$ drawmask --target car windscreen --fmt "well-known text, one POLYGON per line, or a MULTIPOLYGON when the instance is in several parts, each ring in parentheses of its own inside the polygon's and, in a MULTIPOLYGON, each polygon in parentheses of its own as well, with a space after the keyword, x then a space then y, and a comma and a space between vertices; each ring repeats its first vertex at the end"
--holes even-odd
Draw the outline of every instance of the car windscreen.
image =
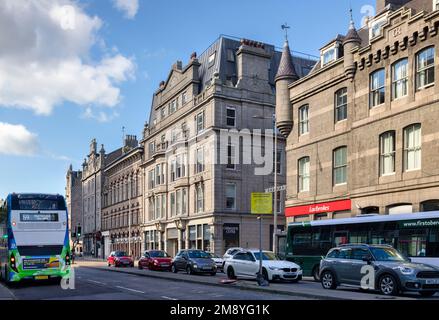
POLYGON ((163 251, 151 251, 150 253, 149 251, 150 257, 155 258, 165 258, 170 256, 165 252, 163 251))
MULTIPOLYGON (((277 256, 272 252, 262 252, 262 260, 278 260, 277 256)), ((260 260, 260 252, 254 252, 254 253, 256 260, 260 260)))
POLYGON ((210 257, 213 258, 220 258, 217 254, 211 253, 209 253, 210 257))
POLYGON ((203 258, 205 259, 210 258, 210 254, 206 253, 208 252, 198 251, 188 251, 188 254, 189 258, 203 258))
POLYGON ((126 252, 120 251, 119 251, 115 253, 115 256, 119 257, 123 257, 127 256, 126 252))
POLYGON ((392 262, 403 261, 407 261, 407 259, 401 254, 396 250, 393 248, 389 248, 371 247, 370 249, 376 261, 387 261, 392 262))

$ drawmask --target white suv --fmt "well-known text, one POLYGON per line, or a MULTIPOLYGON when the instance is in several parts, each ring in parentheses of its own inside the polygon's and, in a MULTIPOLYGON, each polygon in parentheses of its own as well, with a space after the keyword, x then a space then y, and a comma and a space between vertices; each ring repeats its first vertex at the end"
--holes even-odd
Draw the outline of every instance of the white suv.
MULTIPOLYGON (((262 273, 266 281, 269 281, 279 279, 297 282, 302 279, 302 271, 299 265, 288 261, 278 259, 274 253, 269 251, 262 251, 262 273)), ((237 277, 256 278, 259 271, 259 261, 260 253, 258 249, 254 249, 250 250, 241 250, 234 254, 233 257, 225 261, 224 271, 230 279, 236 279, 237 277)))

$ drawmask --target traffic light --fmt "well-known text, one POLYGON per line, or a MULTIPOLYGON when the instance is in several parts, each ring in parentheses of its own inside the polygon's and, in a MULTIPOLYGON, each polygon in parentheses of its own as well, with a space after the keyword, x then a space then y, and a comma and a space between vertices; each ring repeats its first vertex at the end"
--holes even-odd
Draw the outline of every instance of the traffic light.
POLYGON ((77 226, 77 237, 79 238, 81 235, 81 226, 77 226))

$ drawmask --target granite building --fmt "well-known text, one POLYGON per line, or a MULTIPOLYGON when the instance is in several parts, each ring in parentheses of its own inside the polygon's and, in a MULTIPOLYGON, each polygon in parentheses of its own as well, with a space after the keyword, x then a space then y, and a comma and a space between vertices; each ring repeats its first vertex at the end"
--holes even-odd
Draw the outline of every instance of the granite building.
POLYGON ((361 28, 356 29, 352 18, 346 35, 339 35, 321 48, 321 58, 308 75, 298 80, 287 78, 277 82, 277 124, 286 138, 287 178, 286 214, 289 221, 299 221, 338 218, 374 213, 393 214, 439 210, 439 153, 439 128, 436 123, 439 118, 438 54, 439 3, 432 0, 377 0, 376 15, 367 19, 361 28))
MULTIPOLYGON (((172 255, 183 248, 196 248, 223 254, 228 247, 259 247, 259 230, 257 218, 251 215, 250 198, 252 192, 263 192, 274 185, 274 171, 262 174, 255 173, 256 163, 243 161, 246 151, 254 149, 255 145, 272 141, 273 135, 269 135, 265 129, 272 130, 275 107, 275 78, 281 59, 291 61, 297 79, 307 74, 316 62, 304 57, 295 56, 291 58, 289 48, 285 49, 283 55, 271 45, 249 40, 237 40, 227 37, 220 37, 200 55, 193 53, 185 65, 179 60, 173 65, 166 80, 161 82, 153 96, 149 120, 146 124, 141 144, 145 151, 142 165, 144 176, 143 206, 144 210, 143 225, 144 249, 163 249, 172 255)), ((284 138, 278 137, 278 185, 285 184, 284 138)), ((263 220, 263 248, 268 249, 272 247, 273 216, 265 216, 263 220)), ((284 194, 278 191, 278 229, 284 229, 285 219, 283 212, 284 194)), ((270 146, 266 153, 269 164, 273 164, 274 154, 270 146)))
POLYGON ((78 235, 78 231, 81 235, 82 221, 82 173, 80 170, 76 171, 73 170, 72 165, 70 165, 66 175, 66 188, 65 192, 66 196, 66 202, 69 220, 68 221, 69 229, 71 237, 71 244, 72 248, 77 246, 79 251, 80 247, 79 245, 82 241, 82 236, 78 235))
POLYGON ((106 164, 103 171, 104 175, 102 202, 102 232, 103 256, 107 256, 111 251, 118 250, 128 252, 135 257, 141 257, 142 241, 142 233, 140 227, 142 220, 142 197, 143 183, 141 167, 143 152, 143 148, 139 146, 136 136, 128 135, 124 139, 124 146, 120 150, 120 155, 106 164))

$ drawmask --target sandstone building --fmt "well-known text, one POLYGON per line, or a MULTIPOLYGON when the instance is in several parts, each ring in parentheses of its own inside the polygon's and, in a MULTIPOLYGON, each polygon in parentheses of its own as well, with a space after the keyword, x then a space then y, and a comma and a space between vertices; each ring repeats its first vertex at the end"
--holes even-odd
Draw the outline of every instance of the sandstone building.
MULTIPOLYGON (((220 37, 204 52, 198 57, 194 52, 185 66, 180 60, 174 64, 166 80, 162 82, 153 97, 149 120, 146 124, 141 144, 145 151, 142 165, 145 182, 143 196, 144 217, 143 224, 144 249, 163 249, 172 255, 183 248, 196 248, 214 252, 222 255, 229 247, 259 247, 259 227, 255 216, 251 215, 250 198, 252 192, 263 192, 274 185, 274 171, 262 174, 255 173, 256 164, 243 161, 246 146, 251 150, 255 145, 255 138, 262 137, 263 142, 272 141, 273 137, 264 131, 256 134, 255 129, 272 129, 275 109, 275 76, 280 64, 282 53, 276 50, 274 46, 248 40, 239 41, 226 37, 220 37), (225 141, 222 134, 231 134, 225 141)), ((307 74, 316 61, 296 56, 291 58, 288 46, 282 58, 291 62, 297 79, 307 74)), ((280 137, 278 144, 278 184, 282 186, 285 182, 284 140, 280 137)), ((273 225, 273 215, 263 218, 263 245, 265 249, 271 248, 273 225)), ((286 225, 283 213, 284 194, 279 191, 278 204, 279 215, 277 222, 280 230, 286 225)), ((267 150, 268 162, 273 163, 273 151, 271 147, 267 150)))

